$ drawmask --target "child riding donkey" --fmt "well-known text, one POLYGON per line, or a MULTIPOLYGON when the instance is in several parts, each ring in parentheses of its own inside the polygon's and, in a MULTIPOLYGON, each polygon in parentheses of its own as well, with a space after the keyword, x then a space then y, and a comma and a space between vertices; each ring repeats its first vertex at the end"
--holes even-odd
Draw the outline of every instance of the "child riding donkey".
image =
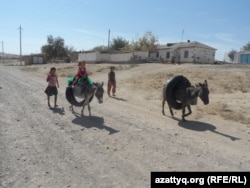
POLYGON ((86 79, 88 75, 87 76, 87 71, 85 66, 86 62, 84 61, 80 61, 78 64, 78 68, 77 73, 74 78, 74 80, 72 84, 72 88, 74 88, 77 82, 80 78, 86 79))

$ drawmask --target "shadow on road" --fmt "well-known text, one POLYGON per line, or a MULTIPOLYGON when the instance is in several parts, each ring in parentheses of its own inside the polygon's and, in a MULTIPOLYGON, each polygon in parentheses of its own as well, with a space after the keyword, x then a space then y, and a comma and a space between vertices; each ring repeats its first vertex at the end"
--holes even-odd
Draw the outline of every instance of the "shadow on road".
POLYGON ((52 113, 57 113, 61 115, 65 115, 64 107, 61 108, 55 107, 54 108, 52 107, 49 109, 54 112, 52 113))
POLYGON ((241 139, 230 135, 229 135, 216 131, 216 126, 213 125, 208 123, 198 121, 194 121, 190 120, 192 121, 187 120, 189 121, 184 121, 184 122, 180 119, 174 117, 170 117, 173 119, 177 121, 178 121, 178 125, 183 128, 195 131, 210 131, 212 132, 220 135, 223 136, 230 138, 233 141, 239 140, 241 139))
POLYGON ((110 98, 111 98, 122 101, 128 101, 126 99, 115 97, 117 96, 110 96, 110 98))
POLYGON ((80 114, 76 113, 74 113, 75 117, 76 118, 72 120, 72 123, 79 125, 86 128, 90 128, 95 127, 99 129, 104 129, 108 131, 110 133, 108 134, 113 134, 119 132, 119 130, 116 130, 106 125, 105 124, 104 119, 103 117, 91 116, 92 117, 86 116, 81 116, 80 114))

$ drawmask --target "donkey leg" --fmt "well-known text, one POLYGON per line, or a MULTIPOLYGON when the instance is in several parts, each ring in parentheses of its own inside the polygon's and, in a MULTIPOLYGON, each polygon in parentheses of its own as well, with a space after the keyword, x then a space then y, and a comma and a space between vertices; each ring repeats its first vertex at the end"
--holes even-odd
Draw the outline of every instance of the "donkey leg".
POLYGON ((86 99, 86 105, 88 105, 89 117, 91 117, 91 111, 90 104, 90 100, 91 96, 88 96, 86 99))
POLYGON ((90 103, 89 105, 90 101, 89 103, 90 97, 86 96, 85 99, 85 101, 83 105, 82 112, 82 116, 83 114, 83 112, 86 105, 88 105, 88 110, 90 115, 91 115, 90 108, 90 103))
POLYGON ((191 107, 192 106, 188 105, 187 104, 188 112, 189 113, 185 114, 185 107, 182 108, 182 118, 184 122, 185 120, 185 118, 183 118, 191 114, 192 112, 191 107))
POLYGON ((186 114, 185 116, 185 106, 182 106, 182 121, 186 121, 185 118, 186 114))
POLYGON ((81 111, 81 115, 84 116, 84 110, 85 106, 84 104, 81 111))
POLYGON ((89 117, 91 117, 91 110, 90 103, 88 103, 88 105, 89 117))
POLYGON ((168 104, 170 113, 171 113, 171 116, 174 116, 171 106, 168 104))
POLYGON ((191 106, 189 104, 187 107, 189 112, 188 113, 187 115, 191 115, 192 113, 191 106))
POLYGON ((74 112, 73 105, 70 105, 69 108, 72 112, 74 112))
POLYGON ((81 111, 81 115, 84 116, 84 109, 87 104, 86 103, 85 101, 84 103, 81 111))
POLYGON ((162 114, 165 115, 164 107, 165 105, 165 100, 163 100, 162 103, 162 114))

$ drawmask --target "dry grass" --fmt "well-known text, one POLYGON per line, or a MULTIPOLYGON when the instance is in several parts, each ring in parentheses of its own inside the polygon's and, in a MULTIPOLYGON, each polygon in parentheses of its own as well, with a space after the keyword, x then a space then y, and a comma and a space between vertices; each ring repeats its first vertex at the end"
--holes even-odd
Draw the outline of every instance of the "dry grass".
MULTIPOLYGON (((175 75, 183 75, 187 77, 193 85, 203 81, 207 79, 209 85, 210 93, 210 98, 212 98, 212 102, 208 106, 204 106, 201 102, 197 106, 197 111, 195 116, 197 119, 202 117, 205 114, 222 116, 225 119, 243 123, 246 124, 250 124, 250 116, 248 110, 249 109, 247 105, 249 99, 244 98, 244 94, 248 94, 250 91, 250 66, 244 66, 224 65, 220 66, 212 65, 197 65, 190 68, 186 65, 185 68, 180 66, 175 69, 171 69, 164 72, 160 72, 152 74, 148 74, 140 75, 134 78, 131 78, 123 82, 131 88, 136 88, 147 91, 151 89, 161 92, 166 80, 170 78, 175 75), (223 99, 226 93, 228 98, 223 99)), ((147 96, 147 100, 151 99, 147 96)))
POLYGON ((190 70, 180 68, 176 74, 176 70, 171 70, 167 72, 162 72, 151 74, 140 75, 136 78, 132 78, 128 81, 133 84, 132 87, 143 89, 147 89, 151 88, 156 89, 160 89, 165 83, 167 78, 170 78, 175 75, 184 75, 189 79, 192 84, 196 84, 205 80, 203 79, 207 79, 211 93, 232 93, 236 91, 241 91, 242 93, 246 93, 250 92, 250 67, 239 69, 234 70, 234 68, 227 67, 218 69, 213 68, 213 69, 206 67, 199 66, 190 70))
MULTIPOLYGON (((133 77, 129 77, 121 80, 119 84, 132 90, 140 90, 144 92, 145 96, 143 100, 157 100, 161 99, 162 89, 167 80, 176 75, 183 75, 187 77, 193 85, 202 82, 207 79, 210 91, 210 98, 211 100, 209 106, 204 106, 199 101, 196 110, 195 117, 199 118, 206 114, 220 116, 226 119, 239 122, 246 124, 250 124, 250 117, 248 100, 250 99, 249 92, 250 94, 250 66, 244 65, 188 65, 188 64, 176 66, 170 65, 166 65, 165 70, 157 69, 157 64, 153 65, 158 72, 151 73, 148 69, 144 70, 144 64, 137 64, 139 65, 131 64, 114 65, 106 64, 87 64, 89 75, 97 73, 102 73, 106 75, 110 68, 110 66, 115 66, 119 75, 124 71, 131 70, 134 68, 139 68, 142 72, 138 74, 134 72, 133 77)), ((43 77, 49 72, 49 68, 53 66, 57 68, 60 77, 68 77, 73 75, 76 73, 77 63, 65 64, 53 64, 29 66, 21 67, 21 69, 31 72, 39 72, 43 77)))
POLYGON ((233 105, 229 105, 225 103, 220 102, 218 103, 211 103, 209 104, 209 108, 202 106, 197 105, 196 110, 195 118, 199 119, 200 118, 206 113, 206 114, 220 116, 227 120, 238 122, 245 124, 250 124, 250 117, 245 114, 247 112, 246 108, 245 110, 238 106, 238 108, 234 108, 233 105))

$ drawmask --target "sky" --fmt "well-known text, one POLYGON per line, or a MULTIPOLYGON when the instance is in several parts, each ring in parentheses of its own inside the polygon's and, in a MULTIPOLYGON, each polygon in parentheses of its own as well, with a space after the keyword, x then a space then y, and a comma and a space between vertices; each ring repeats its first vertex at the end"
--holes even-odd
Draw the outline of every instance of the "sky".
POLYGON ((0 52, 9 53, 20 54, 20 37, 21 43, 22 55, 28 55, 34 53, 41 53, 41 46, 47 45, 47 36, 51 35, 55 38, 60 37, 64 39, 65 45, 72 47, 77 51, 84 50, 90 50, 97 46, 108 45, 108 34, 110 29, 110 40, 120 37, 130 42, 141 38, 145 33, 149 31, 158 38, 158 43, 162 45, 169 43, 192 41, 197 41, 217 49, 215 57, 216 60, 223 60, 227 57, 227 53, 232 50, 240 51, 240 49, 250 41, 250 0, 145 0, 141 1, 137 0, 0 0, 0 14, 1 18, 0 27, 0 36, 1 48, 0 52))

